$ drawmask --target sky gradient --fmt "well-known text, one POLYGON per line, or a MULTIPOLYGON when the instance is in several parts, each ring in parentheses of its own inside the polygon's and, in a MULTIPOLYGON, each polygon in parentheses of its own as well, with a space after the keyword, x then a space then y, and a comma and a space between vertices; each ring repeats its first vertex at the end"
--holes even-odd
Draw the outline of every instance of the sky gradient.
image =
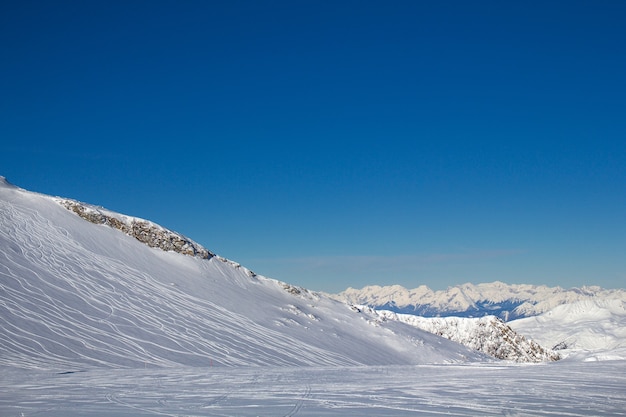
POLYGON ((0 7, 0 136, 0 175, 28 190, 73 198, 157 222, 258 273, 315 290, 337 292, 350 286, 400 284, 410 288, 424 284, 436 289, 467 282, 503 282, 572 286, 626 287, 626 1, 463 2, 279 1, 22 2, 4 2, 0 7))

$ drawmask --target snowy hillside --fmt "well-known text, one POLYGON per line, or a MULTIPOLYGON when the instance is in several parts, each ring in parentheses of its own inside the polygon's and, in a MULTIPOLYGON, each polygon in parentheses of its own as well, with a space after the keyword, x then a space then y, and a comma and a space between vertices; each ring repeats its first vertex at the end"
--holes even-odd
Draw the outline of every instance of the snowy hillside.
MULTIPOLYGON (((623 415, 626 361, 604 362, 563 361, 534 367, 491 360, 454 342, 364 309, 357 310, 322 295, 254 274, 242 266, 215 255, 190 239, 149 222, 74 201, 32 193, 9 185, 0 177, 0 398, 0 416, 46 415, 63 417, 181 415, 207 416, 312 415, 380 416, 429 415, 522 415, 545 416, 623 415)), ((470 334, 468 323, 460 320, 438 329, 440 333, 470 334)), ((621 314, 624 304, 601 307, 621 314)), ((488 345, 498 338, 478 338, 488 345)))
POLYGON ((509 323, 511 327, 517 331, 529 336, 546 346, 552 347, 565 355, 576 356, 588 360, 619 359, 626 359, 626 302, 620 299, 609 299, 605 300, 586 300, 559 306, 538 316, 515 320, 509 323))
POLYGON ((353 312, 347 305, 312 292, 254 274, 235 263, 216 256, 191 240, 152 223, 72 201, 29 192, 13 186, 0 177, 0 365, 14 367, 70 370, 87 367, 154 367, 184 365, 199 366, 364 365, 442 363, 482 360, 481 356, 457 344, 399 322, 388 321, 380 325, 371 325, 377 317, 353 312))
POLYGON ((477 318, 449 317, 435 318, 429 318, 406 314, 401 314, 383 310, 374 310, 382 320, 394 320, 403 322, 462 344, 470 348, 500 359, 518 362, 538 362, 555 361, 560 359, 559 355, 553 351, 544 347, 514 331, 510 326, 494 316, 488 316, 477 318))
POLYGON ((557 287, 526 285, 509 285, 499 282, 474 285, 469 283, 439 291, 434 291, 424 285, 411 290, 398 285, 388 286, 369 286, 359 289, 350 288, 332 297, 353 304, 366 305, 379 309, 430 317, 447 316, 481 317, 487 315, 494 315, 506 321, 533 316, 546 312, 560 305, 586 300, 619 299, 626 302, 626 291, 622 289, 611 290, 593 286, 588 287, 565 289, 557 287))

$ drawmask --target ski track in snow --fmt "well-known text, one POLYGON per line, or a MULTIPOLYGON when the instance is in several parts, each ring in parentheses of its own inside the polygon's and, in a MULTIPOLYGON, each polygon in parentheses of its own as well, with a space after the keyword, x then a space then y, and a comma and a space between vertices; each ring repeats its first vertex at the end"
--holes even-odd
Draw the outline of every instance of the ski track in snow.
POLYGON ((191 366, 338 366, 461 362, 484 359, 476 353, 418 330, 392 323, 374 327, 366 314, 357 314, 344 304, 264 277, 249 274, 246 269, 223 258, 202 259, 149 247, 136 239, 108 226, 88 222, 59 204, 57 199, 0 184, 0 365, 34 369, 76 370, 94 367, 135 368, 191 366))
MULTIPOLYGON (((114 363, 126 363, 131 366, 173 366, 180 364, 163 358, 176 355, 177 362, 186 355, 193 358, 195 365, 200 357, 208 365, 214 361, 228 365, 249 364, 262 355, 255 346, 280 349, 294 340, 255 323, 243 316, 154 280, 151 276, 115 259, 95 255, 91 258, 75 256, 86 252, 75 240, 67 239, 68 231, 54 225, 33 210, 27 215, 47 224, 48 235, 41 236, 41 229, 31 229, 32 222, 20 222, 25 213, 17 213, 13 206, 0 201, 0 209, 6 222, 0 230, 8 242, 18 236, 13 248, 0 254, 0 292, 3 296, 0 305, 2 326, 5 330, 0 347, 23 346, 24 367, 37 360, 42 364, 65 362, 71 369, 73 361, 66 361, 67 357, 75 356, 76 362, 107 365, 106 356, 114 363), (86 358, 76 352, 91 349, 95 354, 86 358), (219 334, 213 338, 206 331, 219 329, 219 334), (98 279, 76 280, 80 276, 98 277, 98 279), (161 351, 161 355, 150 355, 149 351, 161 351), (58 242, 53 251, 48 242, 58 242), (175 318, 170 315, 171 311, 181 312, 175 318), (62 305, 57 305, 58 298, 66 301, 62 305)), ((275 365, 301 363, 327 357, 327 365, 352 363, 338 354, 324 351, 313 352, 308 344, 306 350, 294 345, 292 357, 275 357, 275 365)), ((21 366, 21 357, 1 355, 0 364, 21 366)))
POLYGON ((1 380, 5 388, 0 396, 0 415, 10 417, 43 415, 68 417, 92 415, 123 416, 353 416, 451 415, 456 416, 626 416, 626 361, 591 363, 569 362, 551 365, 444 365, 312 368, 182 368, 163 370, 93 370, 69 374, 56 374, 3 368, 1 380))

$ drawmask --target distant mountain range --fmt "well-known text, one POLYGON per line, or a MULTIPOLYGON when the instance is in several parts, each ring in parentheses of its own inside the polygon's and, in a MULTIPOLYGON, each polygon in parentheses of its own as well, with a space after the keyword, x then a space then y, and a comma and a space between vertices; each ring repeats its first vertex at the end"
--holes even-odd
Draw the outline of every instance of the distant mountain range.
POLYGON ((506 321, 535 316, 549 311, 560 305, 575 303, 581 301, 615 299, 626 301, 626 291, 622 289, 605 289, 595 286, 566 289, 555 287, 528 285, 510 285, 500 282, 475 284, 468 283, 437 291, 432 290, 425 285, 410 290, 398 285, 386 286, 367 286, 361 289, 350 288, 331 297, 351 304, 366 305, 376 309, 428 317, 478 317, 493 315, 506 321))

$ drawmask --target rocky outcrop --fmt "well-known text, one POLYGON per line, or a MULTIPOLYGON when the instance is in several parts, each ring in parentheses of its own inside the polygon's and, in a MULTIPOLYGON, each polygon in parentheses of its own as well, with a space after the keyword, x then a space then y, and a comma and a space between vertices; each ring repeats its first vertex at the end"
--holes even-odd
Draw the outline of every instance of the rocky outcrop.
POLYGON ((105 225, 117 229, 151 247, 158 248, 165 251, 172 251, 186 255, 206 259, 210 259, 215 255, 200 245, 181 235, 166 229, 146 220, 125 216, 115 216, 112 212, 72 200, 61 199, 57 201, 64 207, 72 211, 84 219, 92 223, 105 225))
POLYGON ((499 359, 517 362, 541 362, 556 361, 561 358, 555 351, 546 348, 514 331, 510 326, 495 316, 489 316, 478 318, 448 317, 428 318, 405 314, 398 314, 390 311, 374 310, 381 320, 393 320, 400 321, 429 332, 462 344, 470 348, 499 359))

